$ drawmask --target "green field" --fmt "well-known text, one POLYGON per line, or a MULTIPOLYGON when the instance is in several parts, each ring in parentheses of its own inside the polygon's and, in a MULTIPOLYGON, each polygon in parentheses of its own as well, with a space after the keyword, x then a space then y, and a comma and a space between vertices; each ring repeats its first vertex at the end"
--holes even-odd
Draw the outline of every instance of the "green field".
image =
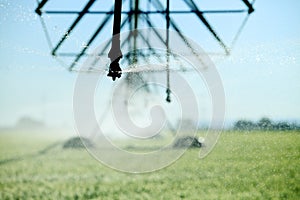
POLYGON ((223 132, 215 149, 209 156, 202 160, 198 159, 198 149, 188 150, 180 159, 170 166, 157 172, 136 175, 118 172, 102 165, 94 159, 84 150, 63 150, 61 145, 63 140, 40 133, 0 133, 0 199, 300 199, 300 132, 252 132, 248 133, 230 132, 223 132))

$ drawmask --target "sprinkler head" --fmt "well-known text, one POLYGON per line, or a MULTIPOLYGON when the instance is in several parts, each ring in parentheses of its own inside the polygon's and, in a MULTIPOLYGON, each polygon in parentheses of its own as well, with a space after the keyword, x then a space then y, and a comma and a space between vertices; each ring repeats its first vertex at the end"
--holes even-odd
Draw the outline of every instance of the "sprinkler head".
POLYGON ((120 78, 122 73, 122 71, 119 64, 119 59, 117 59, 113 61, 110 65, 109 70, 109 74, 108 72, 107 76, 112 77, 113 82, 114 80, 115 82, 116 78, 120 78))
POLYGON ((167 95, 166 100, 169 104, 171 101, 171 97, 170 96, 171 90, 168 88, 167 87, 166 93, 167 95))
POLYGON ((120 47, 120 41, 118 37, 114 36, 113 37, 112 42, 112 46, 108 54, 109 59, 110 57, 111 63, 109 69, 109 73, 106 75, 113 78, 111 79, 114 81, 117 79, 115 78, 120 78, 122 73, 122 69, 120 67, 119 62, 122 57, 123 57, 120 47))

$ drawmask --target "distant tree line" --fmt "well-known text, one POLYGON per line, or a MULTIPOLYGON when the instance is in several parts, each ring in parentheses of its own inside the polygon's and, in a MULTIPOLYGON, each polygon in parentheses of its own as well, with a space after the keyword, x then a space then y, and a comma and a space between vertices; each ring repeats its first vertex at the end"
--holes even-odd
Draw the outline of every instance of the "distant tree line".
POLYGON ((248 120, 239 120, 234 123, 233 129, 236 130, 248 130, 246 131, 255 130, 274 130, 281 131, 296 130, 300 130, 300 125, 295 123, 291 123, 283 121, 281 122, 274 122, 272 121, 268 118, 265 117, 259 120, 260 121, 255 122, 248 120))

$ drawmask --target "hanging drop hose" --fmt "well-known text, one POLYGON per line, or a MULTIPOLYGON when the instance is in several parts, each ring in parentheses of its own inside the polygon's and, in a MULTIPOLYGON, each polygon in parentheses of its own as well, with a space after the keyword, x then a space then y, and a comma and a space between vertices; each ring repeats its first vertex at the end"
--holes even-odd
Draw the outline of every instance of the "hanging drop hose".
POLYGON ((113 35, 112 40, 112 45, 110 50, 108 54, 109 59, 110 57, 111 63, 109 69, 109 73, 106 75, 112 77, 112 79, 114 82, 116 78, 120 78, 122 73, 122 71, 119 64, 119 60, 123 57, 120 46, 120 33, 122 5, 122 0, 115 0, 114 13, 113 35))
POLYGON ((170 0, 167 0, 166 3, 167 6, 166 11, 166 43, 167 51, 166 49, 167 67, 167 85, 166 93, 167 95, 166 100, 169 104, 171 102, 171 98, 170 96, 171 92, 170 85, 170 68, 169 64, 170 60, 169 43, 169 36, 170 20, 170 0))

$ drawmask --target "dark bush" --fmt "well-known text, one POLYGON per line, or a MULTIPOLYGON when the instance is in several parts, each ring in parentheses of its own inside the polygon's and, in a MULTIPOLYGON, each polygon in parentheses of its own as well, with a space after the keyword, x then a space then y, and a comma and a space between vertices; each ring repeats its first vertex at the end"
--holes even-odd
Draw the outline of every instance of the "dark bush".
POLYGON ((291 123, 283 121, 276 123, 277 122, 273 122, 268 118, 265 117, 261 119, 256 123, 248 120, 239 120, 235 122, 233 128, 234 130, 245 131, 257 130, 264 131, 283 131, 296 130, 300 130, 300 126, 296 123, 291 123))
POLYGON ((94 146, 92 142, 89 139, 85 138, 75 137, 73 138, 72 138, 68 140, 64 143, 63 148, 85 148, 85 146, 88 147, 92 147, 94 146))
POLYGON ((235 130, 252 130, 256 129, 257 126, 256 125, 254 122, 246 120, 237 120, 239 121, 235 122, 234 127, 235 130))
POLYGON ((189 136, 185 136, 187 137, 182 137, 177 139, 174 144, 173 147, 176 148, 187 148, 185 147, 192 148, 200 148, 202 145, 203 144, 199 142, 197 138, 189 136))

